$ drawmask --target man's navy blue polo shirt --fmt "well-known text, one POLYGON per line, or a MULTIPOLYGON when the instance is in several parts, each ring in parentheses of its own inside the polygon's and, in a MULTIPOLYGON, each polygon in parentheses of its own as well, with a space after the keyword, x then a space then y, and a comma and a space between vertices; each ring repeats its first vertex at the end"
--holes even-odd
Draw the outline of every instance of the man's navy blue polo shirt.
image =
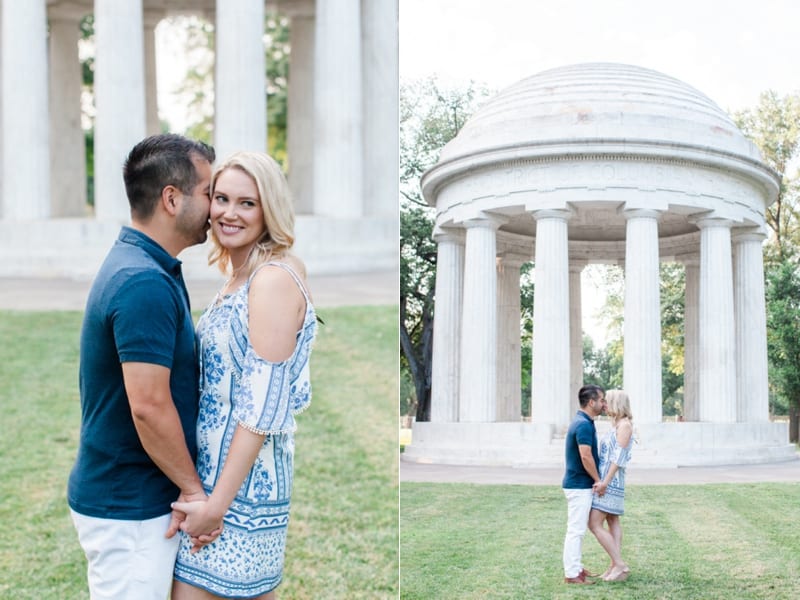
POLYGON ((82 418, 78 455, 68 482, 68 501, 71 508, 81 514, 93 517, 128 520, 143 520, 170 513, 170 503, 177 499, 179 490, 154 463, 142 447, 133 422, 123 380, 121 363, 140 362, 164 366, 170 369, 170 391, 179 415, 187 445, 193 460, 196 455, 195 429, 198 409, 198 368, 195 345, 195 334, 188 297, 181 273, 181 262, 171 256, 151 238, 129 227, 124 227, 100 269, 89 293, 81 332, 79 379, 82 418))
POLYGON ((569 427, 566 435, 565 448, 566 470, 562 483, 562 488, 569 489, 591 489, 595 481, 586 471, 582 463, 578 445, 591 445, 595 465, 599 465, 598 447, 595 424, 588 414, 579 410, 569 427))

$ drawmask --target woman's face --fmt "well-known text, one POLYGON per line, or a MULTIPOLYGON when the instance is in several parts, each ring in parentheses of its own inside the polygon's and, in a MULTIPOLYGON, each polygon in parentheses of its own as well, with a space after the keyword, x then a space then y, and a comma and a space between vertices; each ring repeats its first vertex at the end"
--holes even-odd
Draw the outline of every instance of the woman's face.
POLYGON ((220 245, 230 250, 243 249, 249 250, 262 236, 266 229, 263 211, 255 182, 249 175, 237 168, 226 168, 217 178, 210 208, 210 219, 213 231, 220 245))

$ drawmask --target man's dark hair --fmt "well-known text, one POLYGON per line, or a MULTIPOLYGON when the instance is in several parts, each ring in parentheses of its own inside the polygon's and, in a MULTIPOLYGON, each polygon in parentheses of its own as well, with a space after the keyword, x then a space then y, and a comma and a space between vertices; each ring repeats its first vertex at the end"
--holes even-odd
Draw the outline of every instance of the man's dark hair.
POLYGON ((191 194, 198 181, 197 171, 192 160, 197 157, 207 160, 211 164, 215 159, 215 150, 202 142, 189 139, 178 134, 159 134, 147 138, 138 143, 129 153, 124 165, 123 174, 126 191, 132 214, 138 219, 145 221, 152 217, 163 188, 172 184, 184 194, 191 194))
POLYGON ((605 392, 603 388, 597 385, 590 384, 582 387, 579 391, 578 395, 579 403, 581 408, 585 407, 591 400, 597 400, 605 392))

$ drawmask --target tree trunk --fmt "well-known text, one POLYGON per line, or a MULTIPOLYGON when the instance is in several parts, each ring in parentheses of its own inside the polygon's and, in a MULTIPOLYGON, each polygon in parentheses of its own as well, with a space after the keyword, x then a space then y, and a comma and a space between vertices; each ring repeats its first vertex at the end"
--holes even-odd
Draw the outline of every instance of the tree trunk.
MULTIPOLYGON (((419 341, 416 347, 409 332, 406 327, 405 299, 401 297, 400 308, 400 337, 401 349, 407 361, 415 387, 417 406, 416 421, 430 421, 430 415, 432 329, 433 322, 432 303, 428 302, 422 316, 422 330, 419 337, 419 341)), ((431 291, 428 296, 433 296, 431 291)))
POLYGON ((789 409, 789 437, 791 443, 798 443, 800 440, 800 407, 793 405, 789 409))

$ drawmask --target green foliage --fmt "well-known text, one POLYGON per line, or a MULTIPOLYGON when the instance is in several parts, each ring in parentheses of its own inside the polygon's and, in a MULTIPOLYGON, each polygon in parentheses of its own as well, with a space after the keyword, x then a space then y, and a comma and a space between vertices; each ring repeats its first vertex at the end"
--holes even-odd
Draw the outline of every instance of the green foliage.
MULTIPOLYGON (((566 504, 562 490, 555 486, 486 485, 402 483, 401 487, 400 532, 400 587, 402 600, 510 598, 674 599, 689 600, 732 599, 740 600, 791 599, 797 596, 797 574, 800 570, 800 536, 796 536, 795 514, 786 507, 796 505, 800 484, 713 484, 705 485, 629 486, 626 495, 626 512, 621 521, 624 532, 622 555, 631 567, 631 577, 624 583, 599 582, 591 586, 568 586, 563 583, 562 551, 566 524, 566 504)), ((588 570, 603 572, 610 560, 590 532, 583 541, 583 562, 588 570)))
POLYGON ((487 95, 472 84, 465 89, 446 89, 433 78, 400 84, 400 307, 401 367, 414 383, 418 421, 430 420, 430 403, 432 344, 435 283, 436 245, 432 238, 434 213, 421 196, 419 181, 425 171, 435 165, 443 146, 456 135, 476 106, 478 98, 487 95))
POLYGON ((778 256, 782 257, 785 250, 791 247, 797 248, 800 244, 800 216, 798 212, 800 199, 800 184, 797 171, 789 172, 790 166, 794 164, 800 155, 800 94, 791 94, 781 97, 771 89, 761 94, 758 105, 752 109, 741 111, 733 115, 734 120, 743 133, 753 141, 759 149, 765 162, 778 173, 781 182, 779 195, 775 203, 766 208, 766 220, 773 233, 772 243, 778 256))
MULTIPOLYGON (((190 67, 182 84, 178 89, 178 93, 185 98, 188 112, 193 118, 187 126, 186 135, 210 143, 213 136, 213 89, 214 47, 215 41, 213 24, 195 17, 176 16, 171 18, 175 26, 186 28, 186 49, 190 67)), ((285 168, 287 164, 287 100, 290 47, 289 43, 290 21, 272 10, 265 13, 265 54, 268 134, 267 151, 285 168)))
MULTIPOLYGON (((278 588, 281 599, 329 598, 390 599, 398 598, 398 558, 397 307, 325 308, 325 327, 321 327, 312 359, 313 400, 310 408, 298 417, 292 514, 289 527, 284 583, 278 588)), ((68 514, 65 484, 77 450, 80 415, 77 380, 79 312, 34 313, 1 311, 0 316, 0 383, 0 404, 3 408, 3 426, 0 444, 0 519, 12 525, 0 539, 0 598, 52 600, 89 598, 86 588, 86 563, 68 514)))
POLYGON ((604 348, 596 347, 591 337, 584 335, 583 340, 583 362, 584 366, 583 383, 599 385, 607 389, 622 389, 622 377, 623 367, 620 353, 616 352, 618 346, 613 343, 604 348))
POLYGON ((520 335, 521 369, 521 377, 520 381, 521 389, 521 415, 531 417, 532 374, 533 314, 534 286, 533 278, 534 270, 533 263, 529 262, 520 266, 520 306, 521 312, 520 335))
POLYGON ((773 233, 765 247, 767 334, 770 381, 770 410, 775 414, 790 414, 790 438, 797 442, 800 413, 800 341, 797 307, 798 292, 797 257, 800 252, 800 177, 797 170, 797 162, 800 157, 800 94, 796 93, 782 97, 770 90, 761 94, 758 104, 755 108, 737 113, 733 118, 738 126, 758 147, 765 162, 776 171, 780 179, 780 189, 777 201, 766 209, 766 220, 773 233))
MULTIPOLYGON (((794 416, 800 409, 800 272, 797 261, 793 256, 785 255, 783 261, 770 265, 766 279, 767 317, 767 339, 771 388, 794 416)), ((795 422, 792 441, 797 441, 797 426, 795 422)), ((779 406, 772 406, 774 411, 779 406)))
MULTIPOLYGON (((80 30, 80 39, 85 42, 89 42, 93 44, 94 40, 94 14, 88 14, 82 18, 79 24, 80 30)), ((94 66, 94 55, 89 55, 81 62, 82 78, 82 83, 85 88, 93 88, 94 66)))
POLYGON ((433 221, 429 210, 416 205, 410 205, 400 211, 400 329, 402 356, 401 367, 414 384, 414 395, 411 402, 417 405, 417 419, 421 421, 430 420, 430 402, 433 320, 435 283, 436 245, 432 239, 433 221))
POLYGON ((290 22, 288 18, 280 16, 269 10, 266 15, 265 38, 267 93, 268 153, 285 167, 287 163, 287 107, 289 71, 290 70, 289 57, 291 51, 289 42, 290 28, 290 22))
MULTIPOLYGON (((684 344, 683 332, 684 324, 685 268, 680 263, 660 263, 660 279, 662 378, 662 409, 665 416, 681 415, 683 402, 684 344)), ((623 338, 624 306, 624 272, 616 267, 596 268, 607 294, 602 314, 609 326, 612 337, 605 348, 595 348, 593 343, 584 340, 584 382, 602 385, 608 388, 619 388, 623 386, 624 343, 623 338)))

